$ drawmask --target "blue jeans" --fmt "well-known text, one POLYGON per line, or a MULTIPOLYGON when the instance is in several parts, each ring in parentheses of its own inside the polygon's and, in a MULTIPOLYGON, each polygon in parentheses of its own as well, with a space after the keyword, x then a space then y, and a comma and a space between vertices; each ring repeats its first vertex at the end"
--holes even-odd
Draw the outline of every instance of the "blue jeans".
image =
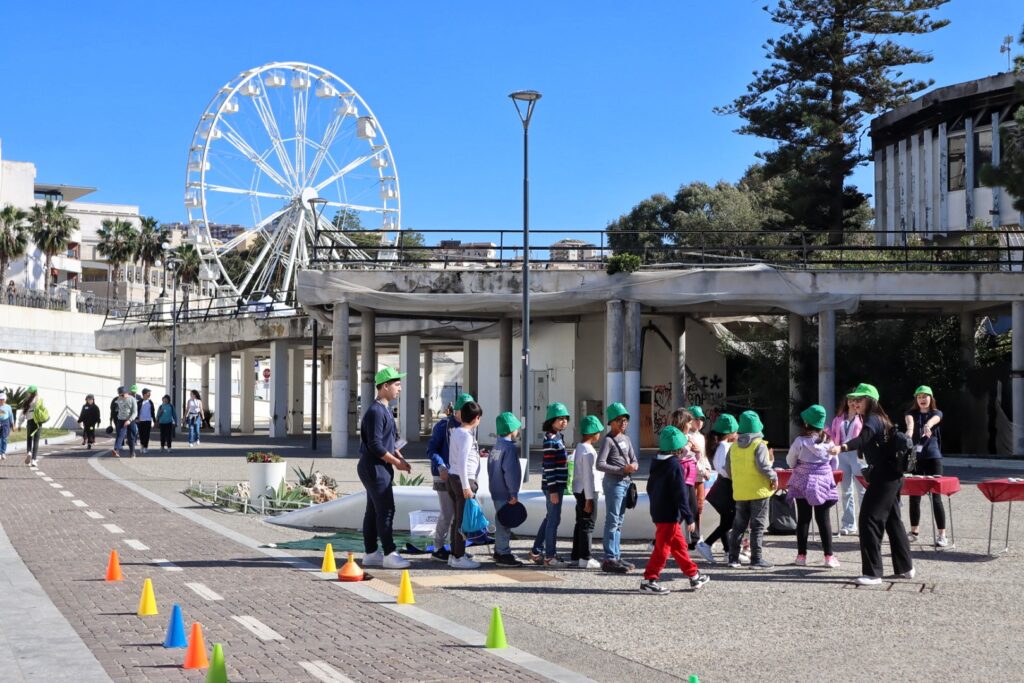
POLYGON ((0 454, 6 454, 8 443, 8 438, 6 434, 0 433, 0 454))
POLYGON ((187 418, 188 432, 188 442, 191 444, 199 441, 201 422, 201 417, 197 416, 193 417, 191 416, 187 418))
POLYGON ((497 513, 508 504, 506 500, 493 500, 495 511, 495 549, 494 551, 496 555, 506 555, 511 554, 511 549, 510 545, 512 529, 503 525, 497 520, 497 513))
POLYGON ((603 541, 604 560, 619 560, 621 556, 620 540, 621 536, 621 528, 625 512, 625 496, 630 483, 629 479, 606 474, 603 481, 603 490, 606 501, 606 511, 603 541))
POLYGON ((857 451, 847 451, 839 454, 838 459, 839 470, 843 473, 843 479, 840 484, 842 511, 841 529, 856 529, 857 514, 856 509, 862 502, 866 490, 855 477, 862 473, 857 451))
POLYGON ((545 498, 547 514, 540 526, 533 545, 534 553, 540 553, 542 549, 546 558, 554 558, 556 554, 556 548, 557 530, 560 522, 562 503, 564 499, 564 494, 558 493, 559 503, 551 503, 551 494, 546 493, 545 498))
POLYGON ((130 452, 134 454, 136 443, 134 425, 125 426, 123 425, 119 425, 115 442, 114 450, 119 451, 122 449, 125 442, 127 440, 130 452))

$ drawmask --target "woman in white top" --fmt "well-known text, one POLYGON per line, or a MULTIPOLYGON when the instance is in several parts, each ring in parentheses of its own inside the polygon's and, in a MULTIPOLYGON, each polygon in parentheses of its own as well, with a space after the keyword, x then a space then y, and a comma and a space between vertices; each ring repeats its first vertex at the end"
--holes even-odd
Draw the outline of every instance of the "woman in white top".
POLYGON ((204 409, 198 390, 190 390, 191 398, 187 401, 184 419, 184 424, 188 429, 188 440, 190 448, 194 447, 200 443, 200 430, 204 409))
POLYGON ((728 451, 737 438, 738 422, 733 415, 722 413, 717 419, 710 433, 709 447, 714 448, 713 466, 718 475, 713 485, 707 493, 706 499, 717 511, 720 519, 717 527, 705 540, 698 542, 696 549, 707 562, 714 562, 712 547, 715 541, 721 540, 724 551, 728 554, 728 539, 735 515, 735 503, 732 490, 732 481, 724 471, 728 451))

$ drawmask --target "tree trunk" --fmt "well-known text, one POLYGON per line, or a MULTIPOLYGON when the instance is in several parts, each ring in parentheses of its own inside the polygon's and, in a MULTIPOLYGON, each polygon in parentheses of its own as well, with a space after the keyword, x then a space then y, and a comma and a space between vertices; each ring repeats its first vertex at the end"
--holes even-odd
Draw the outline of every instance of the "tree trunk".
POLYGON ((111 290, 113 285, 112 266, 108 260, 108 286, 106 294, 106 301, 108 312, 111 307, 111 290))
POLYGON ((143 266, 144 288, 144 302, 147 306, 150 302, 150 266, 147 262, 143 266))
POLYGON ((44 265, 45 269, 44 274, 44 292, 47 296, 50 294, 51 282, 52 256, 48 253, 45 254, 44 265))

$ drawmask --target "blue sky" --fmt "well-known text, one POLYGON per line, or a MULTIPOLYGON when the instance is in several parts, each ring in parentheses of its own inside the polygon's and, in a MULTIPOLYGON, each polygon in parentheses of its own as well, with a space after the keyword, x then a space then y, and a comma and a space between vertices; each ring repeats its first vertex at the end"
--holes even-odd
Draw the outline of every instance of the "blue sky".
MULTIPOLYGON (((2 12, 5 28, 0 53, 4 85, 0 122, 4 158, 36 162, 39 181, 98 186, 91 200, 139 204, 143 212, 166 222, 184 220, 182 201, 187 148, 197 121, 215 91, 243 70, 272 61, 306 61, 323 66, 350 82, 373 108, 391 142, 401 178, 404 226, 422 229, 514 229, 521 224, 521 128, 507 93, 524 87, 543 91, 531 128, 532 227, 546 229, 598 229, 654 192, 672 193, 685 181, 737 180, 764 142, 732 133, 739 121, 710 111, 742 93, 753 71, 765 65, 761 43, 778 31, 761 9, 764 0, 722 0, 718 2, 350 2, 273 3, 204 1, 168 3, 48 3, 44 12, 26 3, 8 3, 2 12)), ((1020 35, 1024 9, 1019 0, 954 0, 938 13, 953 23, 936 34, 909 42, 934 54, 934 62, 910 72, 945 85, 1006 70, 998 48, 1004 34, 1020 35)), ((871 191, 870 168, 854 177, 863 190, 871 191)))

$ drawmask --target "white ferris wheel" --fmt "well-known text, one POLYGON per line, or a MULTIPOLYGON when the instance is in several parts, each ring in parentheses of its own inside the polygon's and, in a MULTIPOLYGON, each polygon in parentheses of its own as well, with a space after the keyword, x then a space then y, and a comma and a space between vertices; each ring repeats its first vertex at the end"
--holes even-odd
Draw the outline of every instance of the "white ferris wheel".
POLYGON ((204 262, 204 278, 213 282, 221 295, 253 300, 269 297, 282 300, 294 288, 296 273, 309 264, 315 249, 319 259, 369 262, 395 259, 394 249, 355 249, 343 231, 355 229, 380 230, 382 247, 395 243, 388 235, 400 231, 399 182, 392 151, 380 124, 363 98, 341 78, 318 66, 297 62, 276 62, 245 71, 223 86, 209 103, 196 128, 189 151, 185 193, 189 241, 195 244, 204 262))

